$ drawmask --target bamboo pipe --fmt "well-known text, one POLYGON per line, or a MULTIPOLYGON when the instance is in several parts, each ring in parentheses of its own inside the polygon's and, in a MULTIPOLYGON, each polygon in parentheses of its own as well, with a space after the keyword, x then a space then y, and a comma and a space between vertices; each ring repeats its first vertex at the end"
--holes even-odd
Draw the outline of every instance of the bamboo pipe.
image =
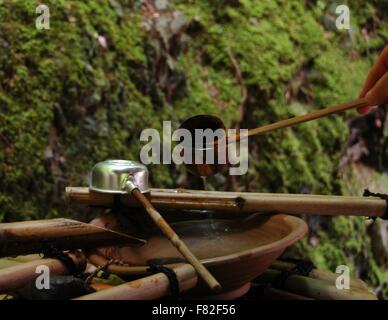
MULTIPOLYGON (((59 260, 52 258, 42 258, 44 259, 34 260, 29 262, 23 263, 6 268, 0 270, 0 293, 6 293, 20 288, 27 284, 27 283, 36 279, 39 275, 36 271, 38 266, 45 265, 49 268, 51 274, 68 274, 68 270, 66 266, 59 260)), ((71 258, 80 272, 84 271, 86 266, 86 260, 84 255, 79 251, 69 252, 70 259, 71 258)))
MULTIPOLYGON (((170 282, 166 275, 162 273, 158 273, 153 275, 152 275, 111 288, 106 289, 90 294, 76 298, 75 300, 154 300, 170 295, 170 282)), ((197 284, 197 276, 193 267, 188 264, 182 264, 172 269, 175 271, 179 285, 180 292, 183 292, 195 287, 197 284)))
POLYGON ((194 268, 198 274, 210 289, 214 292, 219 292, 223 289, 219 283, 211 274, 191 251, 164 219, 154 207, 151 203, 141 192, 133 183, 129 182, 128 189, 131 195, 137 199, 141 204, 158 227, 169 240, 172 244, 184 257, 194 268))
MULTIPOLYGON (((365 99, 358 99, 353 101, 345 103, 322 109, 314 111, 310 113, 283 120, 270 124, 260 127, 248 130, 248 133, 244 135, 237 135, 228 137, 228 143, 240 140, 244 138, 256 135, 261 135, 275 130, 292 126, 309 121, 329 115, 346 111, 352 109, 367 106, 365 99)), ((215 144, 219 143, 217 139, 214 143, 215 144)))
MULTIPOLYGON (((297 294, 321 300, 377 300, 376 296, 372 293, 366 290, 361 290, 357 288, 353 288, 340 290, 336 288, 335 283, 328 283, 328 282, 298 275, 290 275, 284 283, 284 290, 297 294)), ((260 284, 267 283, 273 283, 279 276, 282 272, 277 270, 268 269, 254 281, 256 283, 260 284)))
MULTIPOLYGON (((338 274, 330 272, 314 269, 309 273, 309 278, 325 281, 334 284, 338 276, 338 274)), ((270 267, 271 269, 276 270, 283 271, 293 269, 296 265, 296 264, 279 260, 276 260, 270 267)), ((364 282, 360 279, 352 277, 351 276, 349 280, 350 282, 350 286, 361 290, 368 290, 368 288, 365 282, 364 282)))
POLYGON ((73 220, 59 218, 61 219, 40 220, 9 223, 0 223, 0 257, 12 256, 42 252, 45 244, 51 245, 60 250, 66 250, 123 244, 142 245, 146 241, 134 237, 107 229, 73 220))
MULTIPOLYGON (((234 192, 204 191, 196 190, 162 189, 151 189, 150 198, 150 202, 158 209, 174 209, 207 210, 216 212, 234 214, 259 212, 268 213, 308 214, 323 215, 364 216, 384 217, 387 209, 386 201, 382 199, 374 197, 336 196, 297 194, 282 194, 234 192)), ((106 206, 108 207, 113 205, 113 195, 97 193, 88 190, 90 188, 74 187, 66 187, 65 198, 68 204, 80 204, 92 206, 106 206)), ((124 195, 120 198, 122 204, 131 207, 140 207, 140 203, 128 195, 124 195)))
MULTIPOLYGON (((335 280, 339 275, 314 269, 310 273, 308 278, 303 276, 299 281, 310 283, 314 287, 310 290, 317 288, 323 289, 324 293, 314 298, 318 299, 322 298, 329 299, 330 291, 335 284, 335 280), (309 282, 310 278, 319 281, 314 283, 309 282)), ((298 279, 296 279, 297 285, 293 293, 278 290, 271 288, 268 293, 268 298, 273 299, 313 299, 307 293, 303 286, 298 284, 298 279), (287 298, 286 295, 290 296, 287 298)), ((114 264, 110 264, 105 271, 116 274, 120 276, 136 276, 149 274, 148 267, 144 266, 123 266, 114 264)), ((271 282, 279 275, 281 271, 288 270, 294 267, 294 264, 278 260, 276 260, 270 267, 271 270, 264 275, 263 278, 259 277, 256 283, 271 282)), ((375 299, 374 295, 368 291, 366 284, 362 280, 351 277, 350 280, 351 294, 357 298, 359 294, 364 295, 366 292, 367 298, 375 299)), ((93 265, 98 266, 105 265, 108 260, 96 253, 93 250, 86 253, 88 259, 93 265)), ((176 267, 180 264, 170 264, 165 266, 172 268, 176 267)), ((340 297, 342 293, 338 293, 336 297, 340 297)))

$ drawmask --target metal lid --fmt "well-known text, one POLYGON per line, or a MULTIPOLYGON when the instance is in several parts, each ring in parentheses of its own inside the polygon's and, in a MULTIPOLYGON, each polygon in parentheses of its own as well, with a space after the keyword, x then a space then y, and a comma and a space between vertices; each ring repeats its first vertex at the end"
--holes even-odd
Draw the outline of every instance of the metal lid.
POLYGON ((148 183, 148 177, 149 175, 147 167, 139 162, 126 160, 107 160, 96 164, 92 169, 89 176, 89 189, 95 192, 115 194, 123 194, 128 192, 124 190, 125 183, 129 178, 139 189, 143 193, 149 192, 148 183))

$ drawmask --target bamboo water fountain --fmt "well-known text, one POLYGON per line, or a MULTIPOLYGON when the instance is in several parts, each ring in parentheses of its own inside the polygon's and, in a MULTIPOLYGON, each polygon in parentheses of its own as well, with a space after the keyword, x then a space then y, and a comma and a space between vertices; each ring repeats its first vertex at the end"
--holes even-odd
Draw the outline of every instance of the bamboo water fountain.
MULTIPOLYGON (((81 272, 86 267, 86 258, 99 269, 116 274, 130 281, 117 287, 101 286, 104 290, 78 298, 81 300, 102 299, 155 299, 169 295, 172 284, 164 273, 150 274, 149 264, 159 264, 169 268, 175 273, 180 293, 203 297, 214 297, 228 299, 239 297, 248 291, 252 281, 262 274, 261 281, 275 278, 285 265, 275 261, 287 247, 302 238, 307 231, 306 222, 289 214, 345 215, 367 216, 387 218, 387 200, 376 197, 346 197, 332 196, 225 192, 190 190, 148 189, 148 168, 133 161, 111 160, 96 165, 92 171, 89 188, 66 187, 66 200, 68 204, 79 204, 112 208, 116 208, 112 213, 93 220, 89 225, 70 220, 49 221, 48 228, 42 227, 42 221, 22 224, 0 224, 0 255, 10 255, 40 252, 40 240, 49 241, 61 250, 83 249, 85 256, 72 251, 68 255, 81 272), (118 212, 127 219, 132 213, 141 210, 144 218, 148 217, 154 223, 153 228, 135 236, 128 234, 118 216, 118 212), (203 211, 212 213, 212 220, 204 218, 203 211)), ((368 293, 363 284, 357 281, 350 295, 342 295, 322 280, 333 279, 333 275, 324 275, 316 270, 312 275, 314 292, 310 292, 303 277, 290 277, 291 293, 285 295, 290 298, 303 298, 300 294, 307 292, 314 298, 344 298, 367 299, 375 297, 368 293)), ((55 258, 46 257, 25 265, 0 270, 0 293, 19 287, 26 281, 34 279, 33 268, 39 264, 46 264, 55 273, 69 273, 66 266, 55 258), (11 283, 9 277, 18 277, 19 281, 11 283)), ((317 111, 308 115, 297 117, 248 131, 248 136, 264 133, 364 105, 363 99, 353 102, 317 111)), ((188 170, 207 177, 221 168, 217 165, 209 167, 193 165, 188 170)), ((184 123, 183 127, 195 129, 198 124, 207 126, 200 115, 184 123)), ((221 121, 208 117, 218 127, 224 127, 221 121)), ((284 297, 284 294, 273 288, 272 295, 284 297)), ((227 137, 228 141, 238 141, 242 136, 227 137)), ((217 148, 218 142, 212 147, 217 148)))
MULTIPOLYGON (((176 232, 200 261, 221 284, 223 291, 217 298, 233 298, 243 295, 249 288, 251 281, 261 274, 281 255, 285 248, 302 238, 308 230, 304 221, 289 214, 364 215, 379 217, 385 217, 387 210, 386 201, 375 197, 350 197, 311 195, 273 194, 226 192, 191 190, 150 189, 147 197, 154 207, 161 211, 176 232), (198 213, 198 210, 212 213, 213 218, 209 220, 198 213)), ((184 257, 162 236, 156 230, 146 237, 147 243, 143 246, 135 248, 131 246, 118 248, 108 247, 95 249, 88 252, 88 259, 95 265, 106 265, 110 259, 120 259, 125 265, 109 264, 106 271, 126 277, 149 275, 148 264, 151 260, 175 268, 185 261, 184 257)), ((114 195, 105 193, 95 192, 89 188, 70 188, 66 188, 66 199, 69 204, 81 204, 93 206, 111 207, 119 204, 124 215, 129 215, 142 207, 140 202, 126 194, 114 195)), ((124 232, 116 216, 113 214, 93 220, 92 224, 105 228, 109 227, 124 232)), ((214 297, 200 279, 198 285, 190 291, 190 295, 214 297)))
MULTIPOLYGON (((216 220, 178 221, 185 219, 183 212, 173 227, 183 238, 188 247, 220 282, 224 290, 224 296, 235 296, 248 289, 250 281, 263 272, 283 252, 285 248, 301 238, 307 232, 307 226, 301 219, 285 214, 364 215, 387 218, 387 200, 378 198, 325 196, 313 195, 293 195, 246 193, 215 192, 192 190, 178 190, 152 189, 148 197, 149 204, 160 210, 204 210, 211 211, 213 216, 218 215, 216 220)), ((109 265, 108 270, 123 275, 145 274, 147 269, 146 265, 149 260, 157 259, 166 263, 180 261, 182 257, 158 235, 149 238, 146 245, 140 249, 130 248, 120 249, 118 254, 131 266, 123 267, 109 265)), ((366 102, 362 99, 354 101, 278 122, 248 131, 247 136, 224 137, 226 144, 237 141, 245 137, 263 134, 278 129, 288 127, 328 115, 364 106, 366 102)), ((98 194, 87 188, 66 188, 66 198, 69 203, 80 203, 88 205, 110 206, 114 203, 130 207, 140 207, 145 204, 125 194, 115 198, 108 194, 98 194)), ((226 129, 220 119, 207 115, 200 115, 186 120, 181 127, 192 132, 198 129, 226 129)), ((220 170, 224 165, 216 162, 211 164, 188 164, 187 169, 194 174, 202 176, 209 176, 220 170)), ((96 264, 106 263, 106 259, 111 258, 105 248, 94 252, 88 258, 96 264)), ((209 148, 217 155, 220 139, 193 151, 202 153, 202 158, 206 158, 206 154, 209 148)), ((195 291, 205 295, 203 284, 199 283, 195 291)), ((97 223, 105 225, 103 220, 97 223)))
MULTIPOLYGON (((161 211, 167 221, 198 260, 220 284, 224 290, 216 296, 194 268, 188 264, 186 259, 156 227, 143 234, 128 235, 115 211, 86 224, 72 220, 61 219, 10 224, 0 224, 0 254, 5 255, 26 254, 40 251, 40 242, 49 240, 62 250, 83 248, 89 263, 129 280, 127 285, 111 288, 107 286, 103 290, 79 299, 156 299, 169 294, 169 281, 163 273, 151 275, 148 264, 155 261, 174 270, 181 285, 180 292, 185 296, 215 297, 229 299, 241 296, 249 290, 251 281, 263 274, 264 280, 273 278, 280 271, 267 270, 288 246, 299 240, 308 231, 304 221, 289 214, 365 215, 385 218, 387 210, 386 200, 375 197, 346 197, 332 196, 219 192, 192 190, 151 189, 137 181, 136 183, 149 192, 145 195, 152 206, 161 211), (212 211, 212 221, 203 216, 203 210, 212 211)), ((91 188, 70 188, 66 188, 66 199, 69 204, 109 207, 118 206, 122 216, 127 217, 142 209, 142 203, 127 193, 111 193, 95 191, 91 188)), ((55 273, 67 273, 65 266, 54 258, 46 258, 25 265, 0 270, 0 291, 15 289, 29 279, 34 279, 34 265, 46 264, 55 273), (19 282, 10 281, 17 275, 19 282)), ((361 287, 356 288, 347 296, 342 296, 318 278, 313 286, 323 285, 328 291, 326 298, 374 298, 361 287)), ((85 266, 85 257, 73 254, 74 261, 82 271, 85 266)), ((297 285, 304 283, 305 279, 296 277, 291 283, 297 285)), ((274 297, 283 295, 274 289, 272 293, 274 297)), ((298 296, 299 288, 289 298, 298 296)), ((136 174, 131 176, 136 181, 136 174)))

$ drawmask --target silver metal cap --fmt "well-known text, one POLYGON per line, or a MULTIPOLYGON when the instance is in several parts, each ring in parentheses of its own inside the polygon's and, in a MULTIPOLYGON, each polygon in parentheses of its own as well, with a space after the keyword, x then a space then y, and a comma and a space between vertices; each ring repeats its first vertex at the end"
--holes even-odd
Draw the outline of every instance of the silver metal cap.
POLYGON ((125 189, 125 184, 129 178, 139 189, 143 193, 149 192, 148 183, 148 179, 149 175, 147 167, 139 162, 126 160, 107 160, 96 164, 92 169, 89 175, 89 189, 95 192, 117 194, 123 194, 128 192, 125 189))

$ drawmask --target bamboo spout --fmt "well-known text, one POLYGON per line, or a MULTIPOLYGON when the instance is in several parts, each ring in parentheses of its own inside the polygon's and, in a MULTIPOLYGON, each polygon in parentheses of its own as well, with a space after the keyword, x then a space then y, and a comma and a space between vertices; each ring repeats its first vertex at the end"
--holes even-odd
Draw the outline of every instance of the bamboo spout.
MULTIPOLYGON (((165 189, 151 189, 150 200, 153 205, 159 210, 166 209, 178 209, 207 210, 221 213, 240 214, 257 212, 268 213, 306 214, 325 215, 364 216, 383 217, 386 213, 386 201, 382 199, 374 197, 337 196, 294 194, 278 194, 264 193, 230 192, 165 189)), ((106 206, 108 207, 113 205, 113 196, 108 194, 100 194, 92 192, 87 188, 66 187, 66 200, 68 204, 80 204, 92 206, 106 206)), ((131 197, 123 195, 120 199, 122 204, 131 207, 140 207, 139 203, 131 197)))

